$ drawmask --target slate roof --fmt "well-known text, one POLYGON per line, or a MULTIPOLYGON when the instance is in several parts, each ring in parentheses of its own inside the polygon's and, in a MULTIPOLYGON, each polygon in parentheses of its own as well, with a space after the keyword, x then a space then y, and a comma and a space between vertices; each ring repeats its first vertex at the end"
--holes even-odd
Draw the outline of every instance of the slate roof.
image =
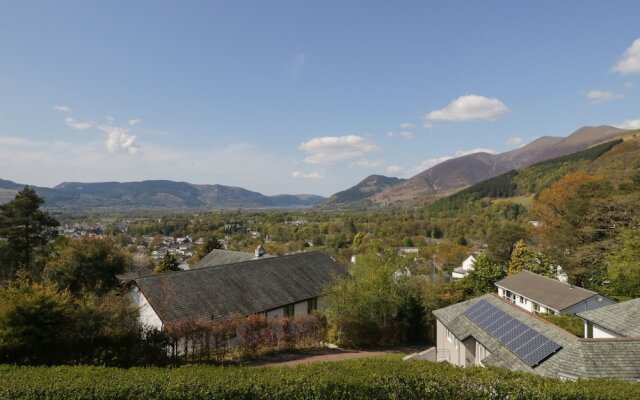
POLYGON ((346 271, 325 253, 311 252, 280 257, 263 258, 246 262, 174 272, 138 278, 134 282, 147 299, 154 310, 164 323, 189 319, 220 319, 235 314, 247 315, 281 307, 290 304, 319 297, 326 286, 331 283, 335 276, 346 276, 346 271))
POLYGON ((640 298, 624 302, 610 305, 595 309, 576 314, 584 319, 607 329, 624 337, 640 337, 640 298))
POLYGON ((525 270, 519 272, 495 283, 496 286, 502 287, 555 310, 561 311, 596 295, 597 293, 580 287, 561 282, 555 279, 550 278, 525 270))
POLYGON ((254 253, 241 252, 219 249, 215 249, 191 267, 191 269, 210 267, 255 260, 261 258, 273 257, 269 255, 264 255, 261 257, 256 257, 254 253))
POLYGON ((580 339, 558 327, 500 298, 493 293, 434 311, 433 314, 461 341, 473 337, 493 354, 482 360, 483 364, 554 377, 564 374, 584 378, 614 378, 630 380, 640 380, 640 339, 580 339), (474 323, 464 315, 464 311, 482 298, 486 301, 561 345, 562 349, 545 360, 535 368, 530 367, 496 339, 474 323))

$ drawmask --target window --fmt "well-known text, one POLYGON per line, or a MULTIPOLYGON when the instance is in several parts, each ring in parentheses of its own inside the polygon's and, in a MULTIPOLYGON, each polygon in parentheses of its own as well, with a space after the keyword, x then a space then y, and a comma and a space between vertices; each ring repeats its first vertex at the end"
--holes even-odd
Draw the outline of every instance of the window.
POLYGON ((587 332, 586 338, 593 338, 593 323, 589 322, 587 322, 587 332))
POLYGON ((519 302, 523 304, 525 303, 524 297, 523 296, 519 296, 519 302))
POLYGON ((476 360, 477 362, 481 362, 485 357, 486 359, 486 348, 478 342, 476 342, 477 346, 476 356, 476 360))
POLYGON ((536 312, 540 312, 540 308, 539 304, 535 303, 533 303, 533 311, 536 312))
POLYGON ((316 310, 317 310, 317 298, 313 298, 313 299, 308 300, 308 313, 310 313, 316 310))
POLYGON ((446 335, 447 339, 449 342, 453 342, 455 338, 455 337, 452 332, 447 329, 446 330, 446 335))
POLYGON ((295 305, 291 304, 289 305, 288 305, 283 308, 284 310, 284 316, 293 316, 294 314, 294 306, 295 305))

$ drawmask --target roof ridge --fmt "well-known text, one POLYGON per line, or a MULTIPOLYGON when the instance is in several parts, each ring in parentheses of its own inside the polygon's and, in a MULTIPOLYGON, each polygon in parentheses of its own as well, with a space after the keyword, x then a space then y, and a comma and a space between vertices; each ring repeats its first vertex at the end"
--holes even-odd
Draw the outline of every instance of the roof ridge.
POLYGON ((153 278, 163 276, 167 276, 189 272, 196 271, 202 271, 212 269, 223 269, 232 266, 242 264, 247 264, 265 260, 276 260, 286 258, 292 258, 296 256, 308 255, 316 253, 324 255, 331 258, 328 254, 320 251, 309 251, 311 252, 306 252, 291 254, 280 256, 269 257, 259 258, 252 260, 237 262, 221 265, 208 266, 204 267, 196 268, 191 268, 187 270, 173 271, 166 272, 159 274, 148 275, 136 278, 133 280, 136 281, 142 279, 153 278))

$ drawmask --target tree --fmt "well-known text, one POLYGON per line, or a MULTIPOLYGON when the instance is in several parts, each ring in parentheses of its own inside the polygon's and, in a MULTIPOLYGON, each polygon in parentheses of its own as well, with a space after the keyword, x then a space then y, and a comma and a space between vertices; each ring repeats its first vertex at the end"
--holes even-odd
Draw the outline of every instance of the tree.
POLYGON ((556 272, 547 257, 542 254, 537 253, 528 248, 524 241, 520 240, 516 245, 512 253, 512 254, 508 269, 508 274, 511 275, 521 271, 522 270, 526 270, 545 276, 552 278, 556 278, 556 272))
POLYGON ((477 296, 496 291, 495 283, 506 276, 506 272, 503 266, 497 263, 492 262, 486 253, 478 255, 473 265, 474 269, 463 279, 470 285, 473 295, 477 296))
POLYGON ((191 258, 190 263, 192 265, 196 263, 208 255, 212 251, 215 249, 219 249, 223 248, 216 237, 210 237, 200 246, 195 256, 191 258))
POLYGON ((610 282, 612 294, 633 297, 640 297, 640 232, 631 229, 621 233, 619 248, 608 256, 605 261, 610 282))
POLYGON ((41 211, 40 207, 44 204, 44 200, 31 189, 26 187, 18 193, 12 201, 0 206, 0 238, 6 239, 9 246, 4 249, 5 253, 9 249, 10 254, 4 254, 11 272, 19 266, 25 266, 30 272, 34 273, 34 255, 37 249, 43 249, 57 234, 57 228, 60 223, 46 212, 41 211))
POLYGON ((338 279, 334 285, 327 290, 325 300, 328 306, 327 314, 332 338, 340 343, 351 344, 380 344, 398 341, 405 334, 406 328, 398 317, 407 302, 407 288, 405 284, 406 277, 395 273, 406 269, 407 261, 395 256, 379 255, 372 253, 367 253, 359 256, 355 264, 351 269, 351 279, 338 279))
POLYGON ((167 251, 163 258, 158 264, 154 270, 154 274, 158 274, 166 272, 177 271, 179 270, 179 263, 174 255, 173 255, 167 251))
POLYGON ((488 249, 488 256, 491 261, 505 265, 508 264, 516 243, 520 240, 528 238, 528 233, 522 226, 512 223, 504 223, 504 224, 494 227, 490 233, 487 241, 488 249))
POLYGON ((84 237, 79 239, 71 240, 52 259, 47 262, 43 275, 45 279, 53 283, 61 290, 67 289, 76 294, 85 291, 97 293, 105 293, 118 286, 117 274, 123 273, 131 264, 131 256, 124 251, 115 247, 109 239, 84 237))

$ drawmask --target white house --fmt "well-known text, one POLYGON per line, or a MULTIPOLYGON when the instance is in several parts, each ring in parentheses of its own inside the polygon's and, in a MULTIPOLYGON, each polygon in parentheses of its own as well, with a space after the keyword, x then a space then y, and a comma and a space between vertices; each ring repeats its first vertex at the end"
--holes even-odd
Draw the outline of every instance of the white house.
POLYGON ((130 284, 130 296, 139 309, 141 324, 147 327, 161 329, 168 323, 189 320, 219 320, 235 315, 247 315, 263 313, 269 316, 288 316, 306 314, 322 306, 322 302, 318 301, 327 285, 331 283, 336 276, 347 276, 346 272, 327 255, 319 252, 310 252, 280 257, 267 257, 249 261, 223 265, 217 265, 136 278, 130 284))
POLYGON ((498 288, 498 295, 529 312, 559 314, 573 314, 606 306, 615 302, 595 292, 534 273, 523 270, 495 283, 498 288))
POLYGON ((474 265, 476 261, 475 256, 471 255, 465 259, 460 267, 455 268, 452 273, 452 278, 456 279, 460 279, 466 277, 470 271, 474 270, 474 265))
POLYGON ((640 337, 640 298, 610 305, 596 309, 583 312, 576 314, 584 320, 584 337, 597 339, 600 338, 619 338, 640 337))
MULTIPOLYGON (((634 321, 627 321, 636 327, 636 337, 592 339, 581 339, 495 294, 489 294, 433 311, 437 321, 437 346, 422 359, 433 359, 463 367, 474 366, 491 366, 526 372, 568 380, 595 378, 611 378, 638 381, 640 377, 640 338, 638 334, 637 313, 634 321)), ((636 311, 638 307, 636 303, 633 307, 636 311)), ((587 312, 599 311, 608 307, 587 312)))

